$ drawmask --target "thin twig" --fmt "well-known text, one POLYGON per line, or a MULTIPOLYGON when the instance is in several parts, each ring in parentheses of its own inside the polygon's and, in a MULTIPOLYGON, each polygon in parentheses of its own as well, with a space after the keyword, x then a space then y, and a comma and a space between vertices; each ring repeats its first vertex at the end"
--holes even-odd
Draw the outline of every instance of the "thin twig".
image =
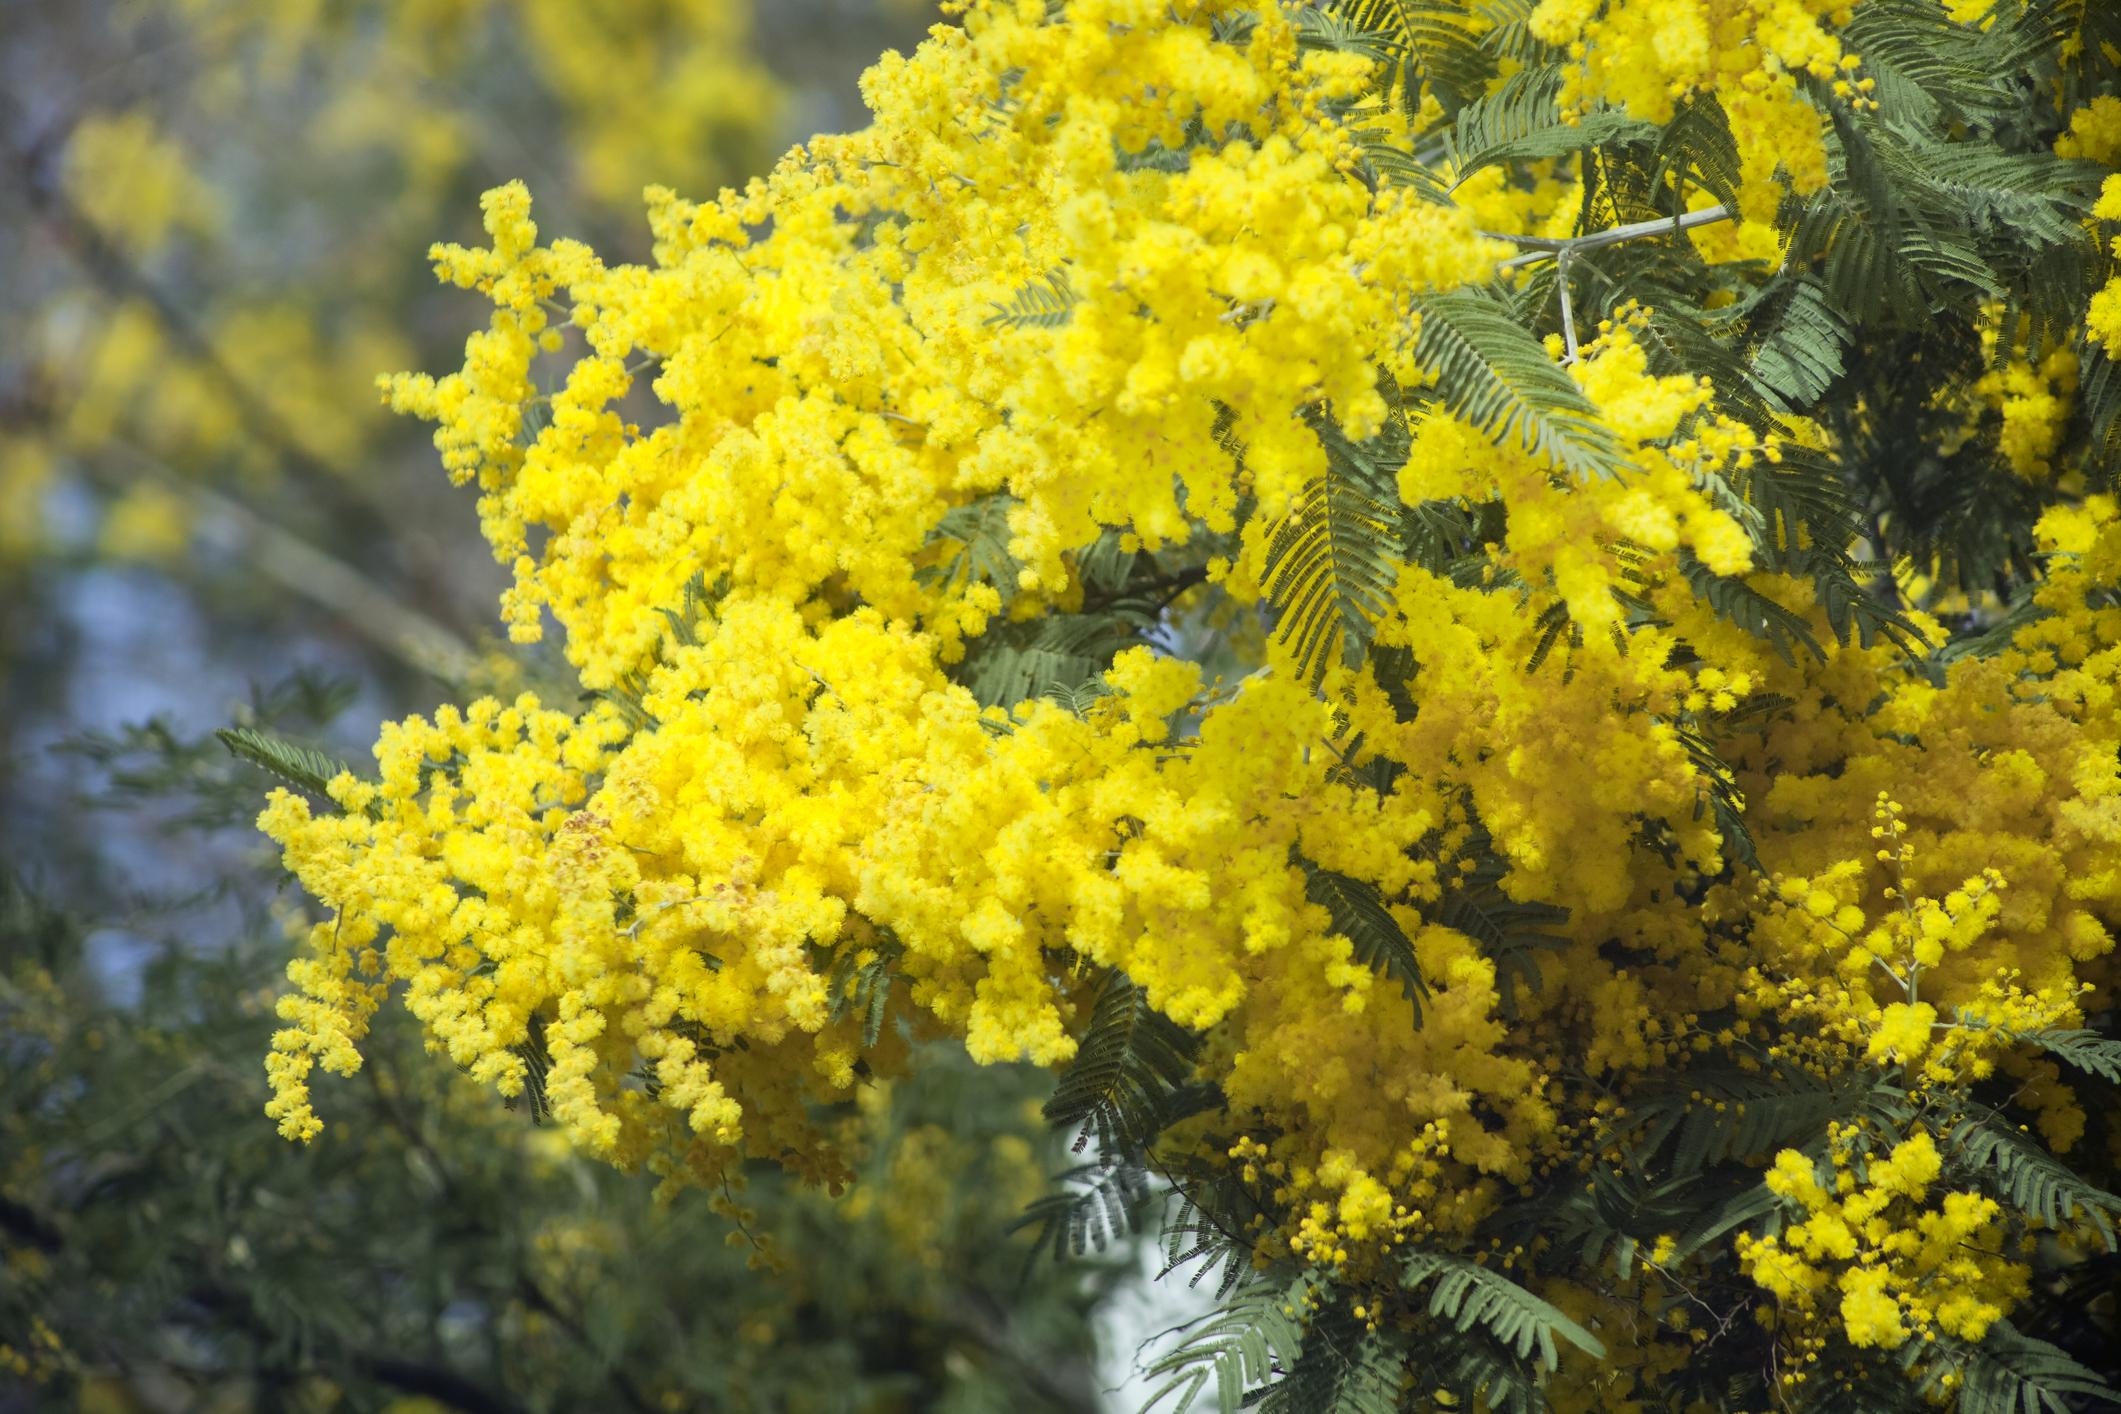
POLYGON ((1568 280, 1569 266, 1573 251, 1564 249, 1555 255, 1558 297, 1565 344, 1564 366, 1574 364, 1579 357, 1579 347, 1568 280))
POLYGON ((1568 280, 1570 261, 1581 253, 1639 238, 1675 233, 1733 218, 1736 213, 1721 203, 1669 219, 1662 218, 1628 224, 1565 239, 1526 235, 1479 232, 1489 239, 1506 241, 1524 248, 1523 253, 1502 262, 1498 268, 1504 271, 1525 267, 1547 260, 1555 261, 1558 298, 1565 348, 1563 366, 1575 364, 1579 356, 1579 344, 1568 280))
POLYGON ((1674 217, 1632 223, 1565 239, 1499 233, 1481 232, 1486 238, 1509 242, 1524 248, 1524 253, 1502 262, 1499 269, 1508 270, 1632 240, 1662 234, 1671 234, 1736 218, 1736 212, 1720 204, 1674 217))

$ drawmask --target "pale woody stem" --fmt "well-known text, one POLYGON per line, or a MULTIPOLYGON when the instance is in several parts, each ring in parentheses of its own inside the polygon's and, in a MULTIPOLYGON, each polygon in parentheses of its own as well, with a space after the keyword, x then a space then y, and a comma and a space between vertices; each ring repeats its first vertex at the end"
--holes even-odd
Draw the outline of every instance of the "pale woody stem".
POLYGON ((1731 219, 1737 214, 1725 205, 1719 204, 1670 219, 1661 218, 1623 225, 1567 239, 1480 232, 1491 239, 1507 241, 1524 248, 1524 252, 1501 263, 1498 269, 1507 271, 1551 259, 1557 264, 1557 283, 1565 347, 1564 365, 1577 361, 1579 347, 1567 276, 1570 259, 1583 252, 1649 236, 1675 233, 1731 219))

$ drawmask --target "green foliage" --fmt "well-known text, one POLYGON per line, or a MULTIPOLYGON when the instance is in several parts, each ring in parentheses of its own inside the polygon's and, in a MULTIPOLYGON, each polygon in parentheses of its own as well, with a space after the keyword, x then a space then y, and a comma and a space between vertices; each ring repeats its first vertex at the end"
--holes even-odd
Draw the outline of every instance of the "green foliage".
POLYGON ((1505 1016, 1516 1018, 1519 990, 1537 995, 1542 986, 1537 953, 1561 948, 1566 942, 1555 930, 1567 921, 1567 911, 1551 904, 1513 899, 1501 885, 1507 869, 1483 830, 1475 833, 1466 846, 1466 856, 1475 867, 1443 871, 1442 892, 1434 920, 1472 938, 1495 966, 1497 992, 1505 1016))
POLYGON ((1646 1085, 1631 1098, 1632 1156, 1638 1166, 1688 1176, 1728 1161, 1769 1157, 1777 1150, 1824 1131, 1829 1121, 1869 1111, 1901 1112, 1905 1107, 1900 1091, 1863 1072, 1846 1078, 1826 1079, 1795 1065, 1772 1064, 1749 1070, 1735 1065, 1715 1064, 1684 1070, 1665 1082, 1646 1085))
MULTIPOLYGON (((1929 647, 1895 599, 1876 592, 1883 568, 1863 565, 1843 547, 1866 536, 1867 529, 1839 471, 1805 449, 1788 448, 1774 461, 1764 459, 1734 474, 1732 506, 1753 536, 1756 566, 1810 580, 1838 642, 1869 645, 1882 640, 1915 658, 1929 647)), ((1690 554, 1682 555, 1681 568, 1696 596, 1723 618, 1766 640, 1785 661, 1794 663, 1799 649, 1823 661, 1824 651, 1808 622, 1748 580, 1716 574, 1690 554)))
MULTIPOLYGON (((1316 686, 1334 661, 1356 667, 1372 654, 1375 623, 1388 612, 1401 564, 1412 563, 1443 573, 1468 562, 1475 548, 1495 538, 1495 528, 1479 509, 1436 500, 1408 507, 1399 500, 1396 477, 1408 454, 1407 410, 1401 405, 1373 439, 1354 443, 1328 418, 1313 420, 1327 457, 1325 474, 1307 484, 1296 505, 1275 525, 1265 552, 1263 587, 1277 639, 1290 648, 1299 670, 1316 686)), ((1387 377, 1383 391, 1396 403, 1402 393, 1387 377)), ((1389 692, 1403 687, 1404 673, 1384 684, 1389 692)))
POLYGON ((730 587, 730 576, 725 572, 710 586, 703 570, 696 572, 684 582, 678 607, 660 606, 657 612, 664 618, 674 642, 684 647, 693 647, 699 644, 698 628, 705 620, 716 612, 730 587))
POLYGON ((1141 1230, 1148 1210, 1159 1191, 1145 1166, 1134 1160, 1111 1161, 1101 1158, 1065 1171, 1054 1178, 1059 1188, 1032 1203, 1010 1230, 1035 1229, 1031 1260, 1046 1252, 1058 1261, 1103 1252, 1141 1230))
POLYGON ((1620 448, 1590 402, 1548 354, 1542 343, 1512 318, 1505 306, 1475 293, 1464 291, 1418 297, 1413 303, 1421 321, 1415 357, 1438 376, 1434 394, 1455 414, 1497 441, 1514 441, 1552 459, 1562 468, 1575 475, 1613 475, 1620 462, 1620 448))
POLYGON ((1965 1380, 1957 1402, 1962 1414, 2069 1414, 2086 1408, 2088 1399, 2105 1404, 2121 1404, 2121 1396, 2090 1370, 2053 1345, 2021 1334, 2007 1321, 1999 1321, 1977 1346, 1961 1345, 1952 1352, 1965 1380))
POLYGON ((1329 422, 1318 425, 1326 453, 1326 474, 1308 484, 1299 502, 1276 527, 1267 549, 1264 580, 1267 601, 1277 616, 1277 635, 1289 646, 1301 670, 1315 685, 1335 658, 1358 663, 1370 642, 1375 622, 1386 614, 1405 547, 1395 475, 1406 454, 1404 423, 1395 423, 1369 445, 1352 443, 1329 422))
POLYGON ((1733 306, 1730 317, 1743 320, 1751 362, 1748 374, 1753 389, 1771 405, 1784 409, 1808 407, 1822 398, 1846 369, 1846 352, 1855 332, 1820 281, 1802 274, 1763 285, 1752 297, 1733 306))
POLYGON ((1607 144, 1640 142, 1658 137, 1658 129, 1615 109, 1597 109, 1573 121, 1563 120, 1556 98, 1560 76, 1550 69, 1526 69, 1510 76, 1491 91, 1460 108, 1449 134, 1449 148, 1456 165, 1459 183, 1485 168, 1506 162, 1564 157, 1607 144))
POLYGON ((1187 1414, 1212 1381, 1220 1414, 1235 1414, 1244 1404, 1246 1391, 1266 1385, 1276 1374, 1297 1364, 1305 1345, 1305 1331, 1299 1315, 1309 1299, 1312 1281, 1306 1276, 1289 1285, 1263 1284, 1239 1291, 1213 1316, 1197 1323, 1180 1345, 1148 1365, 1146 1375, 1160 1381, 1143 1407, 1143 1414, 1169 1404, 1172 1414, 1187 1414))
POLYGON ((1045 275, 1029 282, 1015 293, 1009 301, 993 303, 994 313, 984 322, 989 326, 1002 326, 1009 329, 1040 328, 1057 328, 1066 323, 1079 298, 1069 281, 1065 267, 1056 267, 1045 275))
POLYGON ((1479 1327, 1523 1360, 1535 1360, 1540 1368, 1551 1371, 1560 1360, 1556 1337, 1598 1359, 1606 1353, 1602 1342, 1559 1309, 1498 1272, 1465 1259, 1418 1252, 1405 1260, 1402 1281, 1410 1290, 1428 1285, 1427 1312, 1465 1334, 1479 1327))
POLYGON ((1704 191, 1728 209, 1736 209, 1741 178, 1740 158, 1727 113, 1713 94, 1696 94, 1681 104, 1656 144, 1650 186, 1654 190, 1668 183, 1675 212, 1680 198, 1690 186, 1704 191))
POLYGON ((1267 1414, 1394 1414, 1400 1407, 1407 1362, 1405 1343, 1397 1333, 1367 1326, 1342 1305, 1335 1305, 1316 1315, 1307 1325, 1305 1342, 1294 1363, 1253 1401, 1253 1406, 1267 1414))
POLYGON ((1297 861, 1306 876, 1306 894, 1310 901, 1330 911, 1334 931, 1351 942, 1357 962, 1396 982, 1413 1009, 1414 1022, 1418 1026, 1427 989, 1414 948, 1373 884, 1324 868, 1300 856, 1297 861))
POLYGON ((2121 1240, 2117 1240, 2115 1219, 2121 1216, 2121 1199, 2082 1178, 2039 1142, 2023 1134, 2000 1115, 1990 1112, 1964 1117, 1952 1134, 1952 1155, 2014 1210, 2053 1230, 2065 1232, 2081 1222, 2096 1232, 2108 1252, 2121 1251, 2121 1240))
POLYGON ((984 706, 1012 707, 1032 698, 1073 694, 1095 683, 1120 651, 1139 640, 1151 621, 1144 606, 1122 603, 1096 612, 1047 614, 1028 621, 996 623, 968 646, 967 656, 958 669, 958 678, 984 706))
POLYGON ((1713 814, 1725 859, 1757 871, 1759 863, 1755 845, 1744 818, 1744 799, 1728 766, 1719 756, 1712 741, 1693 727, 1681 724, 1672 728, 1705 786, 1696 808, 1696 818, 1705 810, 1713 814))
POLYGON ((1115 969, 1107 971, 1095 993, 1088 1022, 1076 1054, 1061 1073, 1043 1113, 1055 1128, 1075 1131, 1074 1148, 1080 1153, 1095 1138, 1101 1156, 1120 1158, 1141 1153, 1168 1124, 1197 1108, 1203 1098, 1192 1082, 1198 1038, 1154 1009, 1141 989, 1115 969))
POLYGON ((1363 35, 1368 52, 1399 67, 1410 111, 1416 109, 1423 94, 1433 95, 1447 113, 1457 113, 1477 98, 1498 69, 1493 37, 1468 20, 1482 12, 1499 17, 1509 6, 1485 2, 1470 6, 1455 0, 1330 0, 1322 8, 1326 23, 1337 23, 1363 35))
POLYGON ((1416 1252, 1402 1265, 1402 1283, 1427 1324, 1418 1339, 1354 1316, 1327 1278, 1306 1274, 1287 1287, 1263 1282, 1239 1291, 1147 1369, 1152 1378, 1162 1378, 1144 1412, 1174 1398, 1178 1412, 1190 1408, 1213 1381, 1221 1410, 1254 1407, 1271 1411, 1343 1411, 1347 1414, 1384 1414, 1404 1407, 1402 1390, 1448 1389, 1464 1399, 1482 1398, 1490 1409, 1527 1411, 1545 1407, 1539 1393, 1542 1376, 1558 1365, 1561 1341, 1595 1358, 1605 1355, 1604 1343, 1559 1309, 1498 1272, 1463 1258, 1416 1252))
MULTIPOLYGON (((1040 696, 1062 701, 1075 710, 1103 690, 1101 677, 1115 655, 1155 630, 1170 599, 1205 578, 1204 568, 1181 553, 1161 557, 1123 548, 1122 537, 1112 532, 1073 553, 1073 570, 1085 594, 1080 613, 1050 613, 1020 622, 997 618, 967 644, 966 655, 952 673, 983 705, 1010 707, 1040 696)), ((930 534, 929 544, 941 547, 939 558, 916 572, 929 585, 987 584, 998 590, 1004 605, 1015 596, 1020 565, 1009 549, 1008 514, 1015 500, 995 492, 947 512, 930 534)))
POLYGON ((2112 1084, 2121 1085, 2121 1041, 2096 1031, 2081 1029, 2053 1029, 2018 1034, 2016 1038, 2055 1056, 2087 1074, 2094 1075, 2112 1084))
POLYGON ((896 936, 887 932, 874 949, 843 948, 833 961, 827 988, 831 1000, 827 1015, 835 1023, 850 1015, 861 1017, 863 1044, 873 1049, 882 1037, 893 985, 905 976, 899 969, 904 946, 896 936), (865 960, 861 955, 865 950, 873 954, 865 960))
POLYGON ((1005 602, 1015 594, 1020 564, 1008 548, 1011 536, 1007 519, 1015 498, 996 492, 946 512, 929 536, 930 542, 954 546, 938 566, 923 569, 919 574, 924 583, 957 586, 970 582, 996 587, 1005 602))
POLYGON ((1954 23, 1941 7, 1914 0, 1868 0, 1854 12, 1848 31, 1850 48, 1864 57, 1864 74, 1875 79, 1880 108, 1926 126, 1942 121, 1992 127, 2010 113, 2010 85, 1999 80, 2015 66, 2008 23, 1987 29, 1954 23))
POLYGON ((341 774, 350 774, 350 768, 344 763, 313 748, 284 740, 247 727, 223 728, 214 734, 231 755, 262 768, 322 802, 336 806, 328 791, 329 783, 341 774))

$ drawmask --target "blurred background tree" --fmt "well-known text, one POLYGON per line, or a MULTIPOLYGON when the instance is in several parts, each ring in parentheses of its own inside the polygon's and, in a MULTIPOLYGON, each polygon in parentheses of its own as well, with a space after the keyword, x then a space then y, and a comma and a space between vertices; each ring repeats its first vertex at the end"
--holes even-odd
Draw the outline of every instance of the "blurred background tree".
POLYGON ((1095 1409, 1093 1314, 1119 1267, 1026 1265, 1030 1239, 998 1240, 1061 1162, 1037 1116, 1037 1078, 951 1063, 898 1093, 875 1089, 839 1120, 860 1140, 862 1188, 838 1204, 764 1178, 749 1192, 657 1205, 647 1184, 578 1160, 531 1113, 499 1111, 392 1019, 325 1139, 288 1146, 262 1116, 264 1054, 291 915, 256 887, 254 815, 264 779, 213 742, 210 728, 245 718, 346 751, 388 718, 476 689, 514 689, 525 671, 490 651, 499 574, 420 426, 381 411, 376 373, 454 366, 473 297, 434 285, 426 246, 476 232, 478 191, 514 176, 532 182, 548 226, 636 258, 647 251, 639 190, 651 181, 702 194, 760 170, 793 139, 860 120, 854 76, 882 50, 917 40, 930 6, 876 0, 467 0, 85 0, 0 10, 0 480, 0 1410, 1095 1409), (278 684, 231 704, 225 683, 278 684))

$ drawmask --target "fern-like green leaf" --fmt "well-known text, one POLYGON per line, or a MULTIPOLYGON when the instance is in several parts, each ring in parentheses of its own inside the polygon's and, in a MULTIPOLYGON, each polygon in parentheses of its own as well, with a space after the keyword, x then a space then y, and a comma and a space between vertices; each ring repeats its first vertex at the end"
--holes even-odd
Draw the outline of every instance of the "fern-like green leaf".
POLYGON ((1716 616, 1766 641, 1786 663, 1795 666, 1798 648, 1823 662, 1826 654, 1806 619, 1740 578, 1717 574, 1691 555, 1681 557, 1681 567, 1697 599, 1706 604, 1716 616))
POLYGON ((1411 1291, 1431 1282, 1427 1308, 1430 1314, 1453 1325, 1460 1333, 1481 1327, 1522 1359, 1536 1359, 1541 1368, 1552 1370, 1559 1364, 1557 1337, 1600 1360, 1607 1354, 1601 1341, 1561 1310, 1499 1272, 1455 1256, 1420 1251, 1406 1258, 1402 1268, 1402 1284, 1411 1291))
POLYGON ((870 949, 844 948, 834 962, 827 989, 830 1000, 828 1019, 836 1023, 851 1015, 860 1017, 864 1046, 874 1048, 881 1036, 894 983, 902 976, 898 966, 903 954, 903 943, 890 930, 883 930, 878 944, 870 949), (865 962, 861 955, 864 950, 873 953, 865 962))
POLYGON ((1276 635, 1290 647, 1301 672, 1315 686, 1336 656, 1353 667, 1366 650, 1376 623, 1387 611, 1400 566, 1402 517, 1394 479, 1405 444, 1382 437, 1368 444, 1354 444, 1326 419, 1314 423, 1326 450, 1326 474, 1308 484, 1300 500, 1274 529, 1265 558, 1266 599, 1278 616, 1276 635))
POLYGON ((958 669, 958 677, 983 706, 1011 707, 1030 698, 1075 692, 1096 682, 1120 650, 1137 641, 1149 618, 1139 606, 1115 603, 1101 613, 1053 614, 1026 621, 994 625, 968 646, 967 657, 958 669))
POLYGON ((1415 1026, 1419 1026, 1427 989, 1414 948, 1373 884, 1327 869, 1299 856, 1297 861, 1306 875, 1306 898, 1329 911, 1334 931, 1350 940, 1356 960, 1377 973, 1396 981, 1412 1007, 1415 1026))
POLYGON ((1402 1335, 1386 1328, 1369 1329, 1368 1323, 1355 1317, 1348 1305, 1335 1303, 1310 1319, 1298 1360, 1253 1403, 1262 1414, 1397 1414, 1407 1358, 1402 1335))
POLYGON ((998 491, 944 513, 928 536, 929 544, 946 546, 939 564, 923 568, 916 576, 927 585, 953 589, 968 583, 986 584, 999 590, 1005 602, 1016 594, 1020 565, 1008 547, 1011 536, 1007 516, 1016 503, 1014 498, 998 491))
POLYGON ((2121 1198, 2085 1180, 2036 1141, 2017 1132, 2004 1117, 1991 1113, 1965 1118, 1952 1133, 1951 1150, 1958 1161, 1993 1188, 2008 1204, 2052 1230, 2067 1230, 2080 1218, 2097 1232, 2109 1252, 2121 1250, 2116 1233, 2116 1219, 2121 1217, 2121 1198))
POLYGON ((1220 1414, 1238 1414, 1248 1390, 1257 1389, 1297 1363, 1303 1348, 1303 1328, 1299 1316, 1309 1297, 1311 1279, 1307 1275, 1292 1286, 1259 1285, 1240 1292, 1211 1318, 1199 1324, 1178 1347, 1150 1363, 1145 1372, 1150 1380, 1161 1380, 1143 1407, 1143 1414, 1169 1405, 1173 1414, 1187 1414, 1212 1381, 1220 1414))
POLYGON ((1690 186, 1707 192, 1718 202, 1736 210, 1742 178, 1739 155, 1727 113, 1713 94, 1695 95, 1678 108, 1659 141, 1651 184, 1662 185, 1668 176, 1675 198, 1683 198, 1690 186))
POLYGON ((994 313, 984 322, 988 327, 999 326, 1015 329, 1035 328, 1054 329, 1067 323, 1079 298, 1069 281, 1065 268, 1057 267, 1040 278, 1035 278, 1017 291, 1008 302, 992 302, 994 313))
POLYGON ((1036 1229, 1028 1260, 1034 1261, 1045 1252, 1058 1261, 1102 1252, 1140 1231, 1149 1205, 1158 1190, 1145 1167, 1135 1161, 1109 1161, 1102 1159, 1066 1171, 1055 1178, 1059 1188, 1030 1205, 1009 1231, 1036 1229))
POLYGON ((1448 137, 1455 171, 1454 188, 1484 168, 1505 162, 1561 157, 1616 141, 1649 141, 1659 129, 1616 109, 1596 109, 1565 121, 1556 97, 1561 81, 1557 69, 1522 70, 1459 111, 1448 137))
POLYGON ((1202 1207, 1201 1201, 1217 1184, 1228 1185, 1233 1175, 1226 1169, 1206 1176, 1207 1183, 1178 1187, 1176 1208, 1164 1222, 1163 1243, 1165 1262, 1155 1279, 1161 1280, 1191 1265, 1195 1266, 1187 1286, 1202 1287, 1212 1275, 1217 1278, 1212 1289, 1218 1302, 1227 1298, 1253 1270, 1251 1244, 1232 1233, 1222 1220, 1202 1207))
POLYGON ((1637 1128, 1631 1149, 1635 1164, 1674 1176, 1694 1175, 1723 1162, 1758 1158, 1823 1134, 1829 1122, 1859 1113, 1883 1111, 1905 1103, 1899 1091, 1861 1074, 1824 1078, 1790 1065, 1774 1065, 1753 1071, 1734 1066, 1700 1067, 1645 1086, 1629 1099, 1630 1120, 1637 1128))
POLYGON ((1399 61, 1405 51, 1399 36, 1386 30, 1369 28, 1344 10, 1307 7, 1296 14, 1298 43, 1301 48, 1358 54, 1380 65, 1390 65, 1399 61))
POLYGON ((528 1023, 525 1042, 511 1048, 524 1065, 523 1087, 519 1095, 504 1101, 504 1107, 513 1110, 519 1103, 528 1105, 533 1123, 541 1126, 550 1121, 552 1114, 545 1085, 552 1064, 544 1033, 544 1019, 534 1015, 528 1023))
POLYGON ((1679 1233, 1675 1254, 1682 1260, 1707 1248, 1738 1228, 1753 1229, 1756 1225, 1779 1231, 1782 1199, 1761 1182, 1751 1182, 1699 1215, 1679 1233))
POLYGON ((1058 1128, 1077 1130, 1073 1148, 1080 1153, 1094 1137, 1102 1156, 1111 1160, 1144 1152, 1168 1123, 1199 1108, 1204 1098, 1192 1081, 1198 1039, 1150 1006, 1145 991, 1114 969, 1103 979, 1076 1054, 1057 1079, 1055 1091, 1044 1107, 1045 1118, 1058 1128))
POLYGON ((2014 1033, 2014 1038, 2037 1047, 2056 1056, 2076 1068, 2115 1084, 2121 1084, 2121 1041, 2092 1030, 2051 1029, 2031 1032, 2014 1033))
POLYGON ((1806 274, 1771 281, 1751 300, 1742 303, 1733 312, 1747 317, 1750 343, 1749 381, 1760 395, 1784 411, 1802 410, 1821 398, 1844 367, 1844 351, 1855 335, 1846 317, 1832 302, 1824 286, 1806 274))
POLYGON ((1980 27, 1955 23, 1943 8, 1926 0, 1867 0, 1854 12, 1846 33, 1851 52, 1862 54, 1864 76, 1876 80, 1874 95, 1885 115, 1927 126, 1943 121, 1994 120, 2019 100, 2010 77, 2020 66, 1995 39, 1996 26, 1980 27))
POLYGON ((329 794, 329 783, 339 775, 351 772, 345 763, 318 750, 246 727, 217 729, 215 736, 233 756, 265 770, 336 810, 340 808, 329 794))
POLYGON ((1486 1409, 1491 1414, 1549 1414, 1539 1371, 1482 1331, 1460 1332, 1446 1327, 1424 1342, 1420 1350, 1422 1364, 1416 1387, 1446 1390, 1462 1409, 1486 1409))
POLYGON ((1758 1223, 1763 1231, 1780 1227, 1780 1201, 1750 1174, 1742 1175, 1736 1184, 1725 1174, 1655 1177, 1630 1165, 1593 1166, 1585 1182, 1543 1189, 1498 1211, 1485 1225, 1489 1232, 1560 1253, 1574 1251, 1575 1259, 1586 1272, 1606 1266, 1622 1281, 1633 1279, 1636 1263, 1662 1236, 1678 1234, 1680 1256, 1690 1255, 1737 1225, 1758 1223))
POLYGON ((1561 949, 1568 940, 1552 930, 1566 923, 1569 911, 1551 904, 1514 900, 1500 887, 1505 868, 1486 845, 1483 834, 1472 851, 1477 865, 1473 871, 1448 873, 1436 912, 1436 922, 1472 937, 1496 968, 1496 988, 1505 1017, 1516 1018, 1518 989, 1537 995, 1544 986, 1536 954, 1561 949))
POLYGON ((1728 767, 1707 737, 1685 725, 1674 723, 1671 727, 1685 750, 1701 784, 1701 794, 1697 800, 1696 817, 1705 809, 1713 814, 1718 832, 1722 840, 1724 858, 1754 870, 1759 868, 1757 850, 1744 816, 1745 802, 1728 767))
POLYGON ((1421 320, 1415 355, 1418 362, 1437 376, 1436 393, 1453 412, 1498 442, 1516 442, 1551 458, 1566 471, 1585 476, 1613 475, 1623 461, 1619 445, 1588 399, 1548 355, 1544 345, 1497 304, 1471 292, 1459 291, 1418 298, 1414 303, 1421 320))
POLYGON ((1978 1344, 1947 1345, 1948 1359, 1937 1362, 1936 1374, 1956 1366, 1964 1378, 1955 1406, 1965 1414, 2075 1414, 2088 1408, 2087 1400, 2121 1405, 2121 1395, 2095 1373, 2055 1346, 2019 1332, 2009 1321, 1997 1321, 1978 1344))
POLYGON ((1354 141, 1363 163, 1366 179, 1371 188, 1402 187, 1410 189, 1423 199, 1437 205, 1453 204, 1447 185, 1422 156, 1403 148, 1387 128, 1378 125, 1387 117, 1380 104, 1373 103, 1352 108, 1345 117, 1347 135, 1354 141))
POLYGON ((2102 488, 2111 489, 2121 478, 2121 362, 2112 357, 2098 339, 2082 335, 2076 342, 2081 371, 2079 401, 2089 444, 2086 463, 2102 488))
POLYGON ((2081 215, 2095 197, 2104 172, 2094 164, 2066 160, 2044 151, 2008 152, 1988 144, 1938 141, 1911 124, 1887 123, 1893 141, 1881 144, 1881 151, 1904 185, 1924 187, 1934 210, 1977 236, 2007 232, 2013 242, 2052 246, 2074 244, 2084 239, 2081 215))

